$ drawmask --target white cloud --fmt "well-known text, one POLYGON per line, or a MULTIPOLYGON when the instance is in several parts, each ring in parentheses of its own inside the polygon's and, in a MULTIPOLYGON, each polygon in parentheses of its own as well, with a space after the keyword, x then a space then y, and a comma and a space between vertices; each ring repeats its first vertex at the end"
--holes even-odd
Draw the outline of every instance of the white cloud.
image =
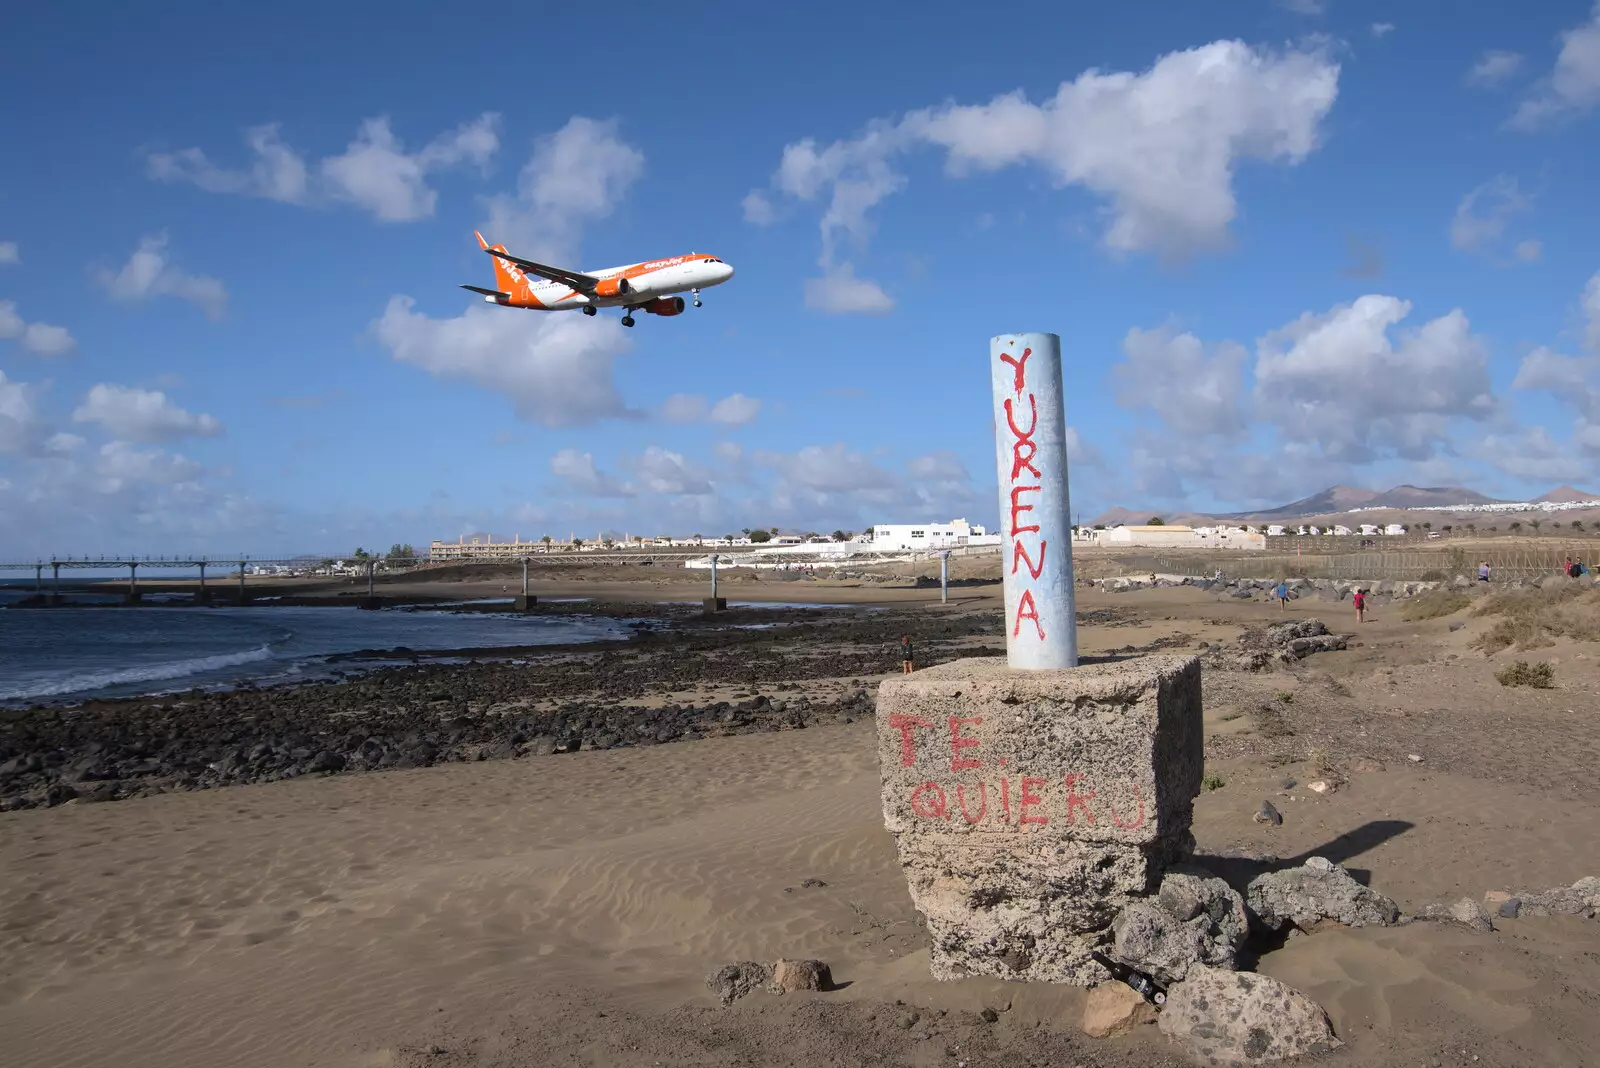
POLYGON ((776 221, 776 212, 770 200, 759 191, 751 191, 741 202, 743 214, 745 221, 761 226, 769 225, 776 221))
POLYGON ((22 319, 13 301, 0 301, 0 339, 17 340, 23 347, 36 354, 49 357, 65 354, 75 348, 76 342, 65 327, 37 322, 29 323, 22 319))
POLYGON ((0 243, 0 264, 15 264, 20 262, 20 255, 18 243, 9 241, 0 243))
POLYGON ((1125 359, 1112 368, 1118 386, 1117 403, 1128 409, 1148 408, 1177 434, 1233 436, 1244 432, 1248 418, 1241 405, 1243 386, 1241 373, 1249 358, 1246 348, 1233 342, 1223 342, 1207 354, 1206 347, 1195 335, 1165 327, 1154 330, 1130 329, 1122 344, 1125 359))
MULTIPOLYGON (((1506 248, 1507 232, 1512 220, 1529 213, 1533 207, 1533 196, 1522 192, 1515 177, 1500 175, 1468 192, 1459 203, 1450 225, 1449 233, 1452 246, 1460 251, 1502 256, 1506 248)), ((1537 259, 1542 247, 1537 241, 1524 240, 1509 251, 1517 262, 1528 262, 1537 259)))
POLYGON ((810 138, 787 146, 771 184, 776 191, 800 200, 829 199, 821 221, 824 274, 835 264, 835 240, 846 235, 861 244, 869 230, 868 211, 907 182, 891 165, 896 156, 924 145, 943 147, 951 175, 1031 163, 1042 167, 1058 186, 1082 185, 1108 201, 1104 245, 1117 252, 1153 251, 1171 259, 1224 245, 1238 208, 1233 189, 1234 170, 1245 160, 1297 165, 1317 147, 1319 128, 1337 96, 1339 67, 1316 50, 1262 51, 1236 41, 1223 41, 1165 55, 1144 73, 1086 71, 1039 105, 1017 91, 974 106, 948 104, 869 124, 859 137, 821 147, 810 138))
POLYGON ((805 303, 807 307, 830 314, 886 314, 894 309, 894 300, 874 281, 856 277, 852 264, 846 262, 829 268, 822 277, 807 279, 804 284, 805 303))
POLYGON ((709 417, 711 422, 727 426, 742 426, 753 422, 759 413, 762 401, 736 392, 720 400, 712 407, 709 417))
POLYGON ((754 458, 759 465, 775 469, 785 478, 796 485, 817 493, 841 493, 893 489, 897 483, 896 476, 872 462, 864 453, 851 449, 842 442, 827 446, 810 445, 792 453, 757 452, 754 458))
POLYGON ((325 158, 314 166, 281 140, 278 124, 256 126, 245 136, 254 158, 246 169, 229 169, 215 165, 199 147, 149 155, 146 167, 151 178, 162 181, 191 183, 206 191, 256 196, 293 204, 351 203, 386 221, 408 221, 433 215, 438 193, 425 183, 430 174, 468 161, 482 167, 498 148, 498 115, 489 112, 432 141, 416 153, 406 153, 385 117, 367 119, 343 153, 325 158))
POLYGON ((117 493, 133 485, 168 485, 193 484, 202 471, 200 465, 180 455, 168 453, 160 449, 140 449, 125 441, 113 441, 104 444, 98 451, 94 470, 100 493, 117 493))
POLYGON ((1451 419, 1485 420, 1495 414, 1497 406, 1487 377, 1487 343, 1471 333, 1467 317, 1458 309, 1391 339, 1390 331, 1410 314, 1412 304, 1394 297, 1370 294, 1320 315, 1308 314, 1260 339, 1255 370, 1255 394, 1262 415, 1275 423, 1281 439, 1312 446, 1333 459, 1360 463, 1391 455, 1413 460, 1427 459, 1448 440, 1451 419))
POLYGON ((690 462, 682 454, 651 444, 630 466, 644 493, 671 495, 707 495, 715 491, 713 485, 706 473, 690 462))
POLYGON ((1277 0, 1279 6, 1292 13, 1308 16, 1322 16, 1326 10, 1326 0, 1277 0))
POLYGON ((1514 75, 1521 68, 1524 58, 1520 53, 1496 50, 1488 50, 1483 53, 1466 75, 1466 84, 1484 87, 1494 87, 1500 85, 1514 75))
POLYGON ((587 223, 608 216, 643 172, 644 155, 618 137, 616 120, 601 121, 576 115, 559 130, 536 141, 532 155, 519 174, 516 194, 487 197, 488 218, 482 227, 492 243, 501 243, 523 257, 567 263, 576 256, 579 239, 587 223))
POLYGON ((27 383, 10 380, 0 370, 0 455, 21 455, 29 453, 36 447, 44 428, 35 403, 36 388, 27 383))
POLYGON ((568 448, 560 450, 551 458, 550 467, 552 474, 561 479, 571 488, 587 495, 624 497, 633 495, 632 490, 599 471, 592 454, 568 448))
POLYGON ((367 119, 343 154, 322 160, 319 169, 332 196, 370 211, 383 221, 408 221, 432 216, 438 193, 426 184, 428 173, 467 162, 482 168, 498 148, 498 115, 489 112, 436 139, 415 154, 407 154, 391 130, 387 117, 367 119))
POLYGON ((1600 272, 1597 272, 1586 284, 1581 300, 1581 306, 1587 320, 1584 342, 1588 348, 1600 354, 1600 272))
POLYGON ((675 394, 667 399, 662 408, 662 418, 669 423, 683 425, 704 421, 709 413, 709 404, 704 396, 692 394, 675 394))
POLYGON ((1537 128, 1550 121, 1578 114, 1600 104, 1600 1, 1592 9, 1589 21, 1562 33, 1562 47, 1552 71, 1523 102, 1511 120, 1511 126, 1523 129, 1537 128))
POLYGON ((382 316, 371 324, 376 336, 397 361, 414 365, 442 379, 460 379, 510 398, 519 417, 549 427, 573 427, 631 414, 618 392, 613 373, 616 359, 631 347, 625 333, 612 322, 571 313, 526 312, 475 304, 459 317, 438 320, 415 311, 411 297, 392 296, 382 316))
POLYGON ((72 416, 74 423, 99 423, 114 437, 125 442, 159 443, 191 436, 209 437, 221 434, 224 426, 209 414, 195 415, 175 405, 163 392, 102 383, 93 386, 72 416))
POLYGON ((1377 39, 1381 39, 1391 33, 1395 28, 1395 24, 1384 22, 1375 22, 1370 25, 1370 32, 1373 37, 1377 39))
POLYGON ((144 237, 126 265, 117 274, 101 269, 98 279, 113 298, 122 301, 141 301, 157 295, 167 295, 191 302, 204 310, 212 319, 221 318, 228 298, 223 282, 213 277, 189 274, 172 265, 166 255, 167 235, 159 234, 144 237))

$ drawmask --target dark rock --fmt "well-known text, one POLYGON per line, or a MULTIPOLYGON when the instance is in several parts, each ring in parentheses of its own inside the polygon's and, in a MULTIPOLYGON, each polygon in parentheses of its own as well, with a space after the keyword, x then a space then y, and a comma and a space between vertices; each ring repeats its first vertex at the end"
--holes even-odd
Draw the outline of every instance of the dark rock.
POLYGON ((829 884, 820 879, 814 878, 805 878, 800 884, 802 888, 820 888, 825 887, 829 884))
POLYGON ((1247 887, 1247 900, 1251 910, 1266 929, 1277 930, 1289 923, 1304 929, 1324 919, 1353 927, 1391 925, 1398 919, 1399 910, 1393 901, 1356 881, 1340 866, 1320 857, 1311 857, 1303 866, 1257 876, 1247 887))
POLYGON ((343 770, 346 765, 346 761, 343 755, 327 750, 322 750, 315 755, 305 769, 312 773, 335 772, 343 770))
POLYGON ((1269 800, 1264 799, 1259 810, 1252 816, 1255 822, 1277 826, 1283 824, 1282 816, 1269 800))
POLYGON ((981 1010, 980 1017, 987 1023, 993 1024, 997 1022, 999 1018, 999 1014, 992 1008, 987 1007, 981 1010))
POLYGON ((1249 924, 1243 899, 1223 881, 1202 868, 1183 866, 1165 872, 1156 896, 1132 903, 1120 911, 1112 925, 1115 942, 1110 957, 1169 984, 1183 979, 1191 966, 1197 963, 1233 969, 1237 950, 1248 934, 1249 924))
POLYGON ((1234 1068, 1329 1051, 1343 1044, 1334 1035, 1326 1013, 1307 996, 1266 975, 1218 970, 1196 965, 1188 979, 1170 988, 1159 1022, 1160 1030, 1186 1047, 1195 1059, 1209 1068, 1234 1068))
POLYGON ((1514 897, 1500 903, 1498 910, 1498 914, 1501 918, 1512 919, 1518 918, 1522 903, 1520 898, 1514 897))

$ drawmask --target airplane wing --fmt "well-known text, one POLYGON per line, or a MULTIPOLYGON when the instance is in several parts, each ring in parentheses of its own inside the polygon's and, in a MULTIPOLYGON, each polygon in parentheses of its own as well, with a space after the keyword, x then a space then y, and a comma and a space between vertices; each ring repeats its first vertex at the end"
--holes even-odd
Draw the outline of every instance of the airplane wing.
POLYGON ((493 256, 518 266, 524 271, 555 282, 561 283, 586 294, 592 294, 601 280, 593 276, 578 272, 548 266, 516 257, 504 252, 491 248, 486 250, 493 256))

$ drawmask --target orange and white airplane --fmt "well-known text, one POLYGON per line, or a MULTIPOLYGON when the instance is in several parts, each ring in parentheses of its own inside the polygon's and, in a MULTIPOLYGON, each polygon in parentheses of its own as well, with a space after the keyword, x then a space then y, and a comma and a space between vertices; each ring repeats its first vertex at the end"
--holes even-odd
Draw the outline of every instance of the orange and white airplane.
POLYGON ((548 266, 510 255, 502 245, 491 246, 475 231, 480 246, 493 258, 498 289, 492 290, 466 284, 460 287, 483 295, 487 302, 508 307, 555 311, 580 309, 592 317, 601 306, 623 308, 622 326, 633 327, 635 310, 668 317, 684 312, 685 300, 675 294, 692 293, 694 306, 701 307, 700 290, 726 281, 735 274, 732 267, 712 255, 694 253, 590 272, 579 272, 548 266))

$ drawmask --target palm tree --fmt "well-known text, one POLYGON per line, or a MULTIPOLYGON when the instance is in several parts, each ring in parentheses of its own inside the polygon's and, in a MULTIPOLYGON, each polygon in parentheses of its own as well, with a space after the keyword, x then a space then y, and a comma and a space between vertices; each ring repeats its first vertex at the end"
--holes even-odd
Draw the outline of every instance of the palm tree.
POLYGON ((547 534, 542 536, 540 540, 543 544, 545 548, 545 552, 548 553, 551 544, 553 539, 550 535, 547 534))

